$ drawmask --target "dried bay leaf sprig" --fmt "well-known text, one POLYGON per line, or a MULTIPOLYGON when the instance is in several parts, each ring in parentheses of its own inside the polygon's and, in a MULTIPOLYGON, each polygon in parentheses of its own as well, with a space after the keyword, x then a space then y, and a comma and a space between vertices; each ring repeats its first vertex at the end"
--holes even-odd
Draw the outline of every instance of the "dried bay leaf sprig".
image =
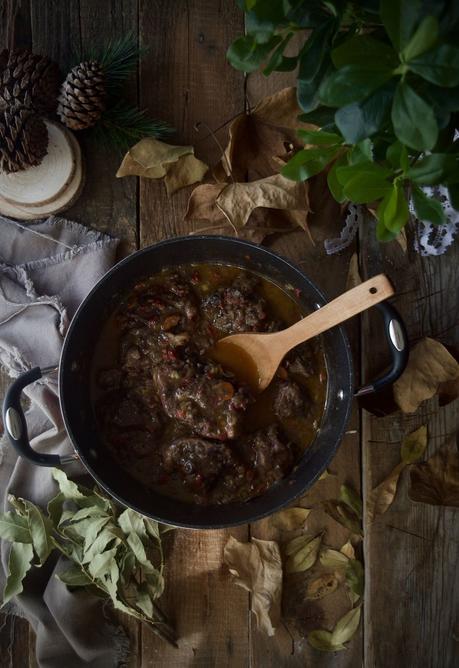
POLYGON ((55 549, 72 563, 56 576, 69 587, 86 587, 110 599, 115 608, 151 625, 153 631, 176 647, 175 633, 156 604, 164 589, 164 560, 161 537, 164 532, 158 523, 143 516, 131 509, 121 509, 112 501, 101 494, 97 489, 91 490, 75 484, 60 470, 54 469, 52 474, 59 486, 59 493, 48 503, 47 514, 30 501, 10 496, 9 501, 14 510, 0 514, 0 537, 11 542, 8 575, 3 598, 3 605, 23 591, 23 580, 32 566, 42 566, 55 549))

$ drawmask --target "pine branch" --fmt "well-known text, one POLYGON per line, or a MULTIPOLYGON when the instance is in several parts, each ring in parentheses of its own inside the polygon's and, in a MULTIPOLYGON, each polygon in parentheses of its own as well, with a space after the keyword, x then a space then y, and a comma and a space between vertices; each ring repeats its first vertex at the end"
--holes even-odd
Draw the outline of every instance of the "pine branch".
POLYGON ((105 73, 109 90, 117 89, 129 76, 136 69, 139 60, 146 51, 146 49, 138 47, 137 38, 132 32, 125 36, 116 40, 110 40, 103 50, 93 50, 89 57, 93 60, 97 60, 103 68, 105 73))
POLYGON ((95 139, 106 145, 113 145, 122 151, 126 151, 134 144, 144 137, 150 137, 161 138, 169 135, 173 133, 174 129, 168 126, 167 123, 149 118, 145 111, 139 109, 124 102, 119 102, 114 106, 105 111, 100 120, 94 128, 95 139))

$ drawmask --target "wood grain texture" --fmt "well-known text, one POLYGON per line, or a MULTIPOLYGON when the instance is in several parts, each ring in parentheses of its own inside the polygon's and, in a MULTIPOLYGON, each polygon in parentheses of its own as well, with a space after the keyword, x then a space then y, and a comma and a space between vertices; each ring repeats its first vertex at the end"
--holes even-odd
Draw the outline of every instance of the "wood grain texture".
MULTIPOLYGON (((148 107, 154 116, 166 119, 177 131, 171 143, 196 145, 196 155, 208 163, 215 162, 219 156, 219 149, 209 138, 205 140, 193 128, 198 121, 211 128, 218 127, 243 110, 243 77, 225 64, 226 47, 242 30, 242 16, 232 2, 217 3, 212 0, 179 1, 171 3, 166 0, 154 2, 141 0, 139 20, 141 45, 149 48, 140 68, 141 105, 148 107)), ((173 541, 167 559, 166 593, 162 600, 162 606, 175 625, 179 638, 180 650, 167 647, 145 625, 142 629, 142 666, 230 666, 237 668, 249 665, 248 620, 248 594, 231 584, 226 567, 222 564, 222 551, 230 533, 240 540, 247 540, 247 527, 242 527, 229 531, 193 531, 179 530, 171 537, 173 541)), ((141 247, 167 237, 188 233, 183 220, 190 188, 175 194, 169 201, 163 183, 142 179, 140 186, 140 235, 141 247)), ((210 134, 205 126, 204 135, 210 134)))
MULTIPOLYGON (((448 668, 458 664, 457 634, 457 605, 459 598, 457 567, 459 552, 459 527, 457 521, 457 509, 432 506, 413 502, 408 498, 409 474, 406 469, 401 478, 395 501, 387 512, 365 527, 365 550, 367 566, 367 578, 365 600, 365 665, 370 668, 390 665, 419 666, 448 668)), ((367 223, 361 233, 361 258, 364 274, 369 276, 382 270, 393 280, 396 288, 395 302, 406 322, 410 339, 414 342, 425 335, 439 338, 444 344, 457 345, 459 340, 459 248, 456 243, 444 257, 422 258, 411 250, 405 256, 396 242, 378 246, 374 239, 374 224, 367 223)), ((457 435, 459 428, 459 400, 439 409, 437 398, 427 401, 412 415, 395 414, 384 418, 377 418, 364 411, 363 430, 363 480, 365 496, 382 481, 400 460, 400 443, 403 437, 423 424, 428 427, 428 446, 426 458, 457 435)), ((387 359, 377 319, 370 317, 366 323, 362 344, 366 378, 387 359)))

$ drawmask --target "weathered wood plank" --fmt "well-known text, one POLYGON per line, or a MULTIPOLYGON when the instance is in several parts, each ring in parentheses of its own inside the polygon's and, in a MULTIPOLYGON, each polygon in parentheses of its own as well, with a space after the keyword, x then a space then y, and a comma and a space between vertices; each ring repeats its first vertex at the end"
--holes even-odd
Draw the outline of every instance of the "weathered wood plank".
MULTIPOLYGON (((171 123, 178 130, 171 142, 195 144, 197 156, 208 162, 216 161, 220 150, 209 139, 202 141, 200 136, 209 134, 206 128, 198 134, 192 127, 199 121, 213 129, 219 126, 244 109, 243 77, 225 64, 225 51, 231 41, 242 29, 241 14, 232 2, 215 3, 209 0, 170 3, 165 1, 149 2, 141 0, 139 18, 141 45, 150 48, 140 65, 141 105, 148 107, 152 114, 171 123)), ((242 540, 247 539, 247 529, 243 527, 230 531, 194 531, 181 530, 175 531, 167 560, 167 584, 162 606, 175 625, 180 639, 178 650, 166 646, 144 626, 142 630, 142 666, 164 665, 177 666, 233 666, 238 668, 248 665, 248 595, 229 582, 227 570, 222 564, 222 549, 230 533, 242 540)), ((171 200, 167 199, 163 183, 142 180, 140 188, 140 237, 142 247, 163 238, 188 232, 183 222, 189 190, 177 193, 171 200)))
MULTIPOLYGON (((291 668, 309 665, 354 667, 360 664, 362 655, 362 634, 361 629, 354 637, 348 651, 334 654, 321 653, 311 648, 305 639, 309 631, 318 628, 332 628, 334 624, 351 606, 341 590, 321 602, 308 602, 304 600, 309 573, 300 577, 286 578, 283 599, 283 611, 287 626, 278 630, 272 639, 258 632, 252 618, 251 650, 253 657, 253 665, 265 668, 284 666, 291 668)), ((313 246, 305 233, 299 230, 271 241, 268 245, 281 254, 290 258, 331 298, 344 292, 350 256, 355 249, 354 245, 338 256, 326 256, 323 246, 324 238, 336 236, 342 226, 339 208, 330 198, 325 180, 321 177, 311 182, 310 194, 312 211, 308 219, 315 246, 313 246)), ((356 408, 348 425, 348 431, 329 469, 338 477, 317 483, 300 504, 306 507, 317 506, 321 500, 337 497, 340 484, 345 482, 360 491, 360 462, 359 419, 356 408)), ((263 97, 272 94, 284 87, 296 85, 296 72, 286 73, 275 73, 267 78, 258 72, 247 76, 247 98, 251 108, 263 97)), ((310 517, 307 526, 313 533, 327 527, 325 541, 328 545, 339 548, 346 542, 348 533, 322 512, 316 510, 310 517)), ((251 526, 251 534, 256 537, 266 539, 286 540, 284 536, 274 527, 272 519, 268 519, 251 526)), ((355 319, 347 328, 353 349, 357 379, 359 363, 359 320, 355 319)), ((291 49, 299 48, 300 44, 296 39, 291 49)))
MULTIPOLYGON (((365 608, 365 665, 370 668, 389 665, 450 667, 457 664, 457 643, 454 630, 457 623, 459 535, 456 509, 437 507, 413 502, 408 498, 409 474, 405 471, 401 479, 395 502, 387 512, 365 527, 365 550, 367 565, 367 578, 365 608)), ((435 258, 422 258, 411 250, 405 256, 396 242, 379 246, 374 238, 374 224, 367 224, 361 231, 361 260, 366 277, 384 270, 394 283, 398 292, 395 302, 406 322, 411 342, 427 335, 438 338, 445 344, 457 345, 459 341, 459 250, 457 243, 443 256, 435 258)), ((429 443, 426 457, 430 456, 456 434, 459 428, 459 400, 440 409, 436 397, 422 405, 415 414, 405 416, 400 413, 377 419, 364 411, 363 430, 364 465, 363 480, 365 496, 382 481, 400 460, 400 443, 403 436, 425 423, 428 428, 429 443)), ((377 319, 370 316, 366 324, 362 344, 366 377, 383 364, 382 360, 387 359, 377 319)))

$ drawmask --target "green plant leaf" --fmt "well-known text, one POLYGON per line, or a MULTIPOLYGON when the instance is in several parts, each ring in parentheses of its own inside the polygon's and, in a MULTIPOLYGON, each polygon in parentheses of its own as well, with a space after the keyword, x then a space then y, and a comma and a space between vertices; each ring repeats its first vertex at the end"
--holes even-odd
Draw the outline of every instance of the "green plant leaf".
POLYGON ((115 563, 115 556, 117 551, 116 547, 97 555, 96 555, 89 565, 88 564, 88 569, 93 578, 102 578, 108 574, 109 574, 113 563, 115 563))
POLYGON ((333 652, 342 650, 346 649, 345 645, 341 644, 337 644, 332 641, 332 633, 326 630, 319 629, 310 632, 307 638, 310 645, 314 648, 320 651, 333 652))
POLYGON ((356 143, 377 133, 382 127, 389 115, 389 110, 393 99, 394 81, 392 81, 377 90, 365 100, 344 106, 337 110, 334 117, 335 123, 347 143, 356 143))
POLYGON ((332 161, 339 149, 336 147, 326 147, 314 149, 303 149, 296 153, 281 170, 281 174, 285 177, 297 181, 301 181, 309 178, 322 171, 328 163, 332 161))
POLYGON ((321 84, 319 90, 319 99, 322 104, 333 107, 340 107, 361 101, 389 80, 393 76, 392 71, 383 65, 369 62, 365 67, 360 65, 347 65, 329 75, 321 84))
POLYGON ((85 573, 82 570, 79 566, 74 565, 62 572, 57 574, 56 577, 60 580, 66 585, 70 587, 78 587, 91 585, 92 581, 90 577, 85 573))
POLYGON ((289 57, 284 57, 283 53, 294 33, 292 32, 287 34, 285 38, 283 39, 272 53, 269 61, 263 70, 264 76, 269 76, 274 71, 290 71, 285 69, 286 68, 295 69, 298 59, 289 57))
POLYGON ((419 56, 433 47, 437 41, 439 28, 437 18, 433 16, 428 16, 423 19, 408 43, 401 53, 405 61, 409 61, 419 56))
POLYGON ((42 566, 47 559, 54 546, 51 539, 53 527, 51 520, 48 517, 44 516, 40 509, 30 502, 27 502, 28 508, 28 524, 34 550, 42 566))
POLYGON ((401 81, 398 85, 395 94, 392 107, 392 120, 396 136, 402 143, 412 148, 419 150, 431 150, 434 146, 437 140, 438 134, 438 126, 431 107, 405 82, 401 81))
POLYGON ((350 507, 357 516, 362 520, 363 512, 363 506, 362 501, 359 495, 350 487, 346 485, 341 485, 338 499, 350 507))
POLYGON ((319 107, 311 112, 300 114, 297 119, 302 122, 314 124, 322 128, 325 126, 328 126, 334 123, 334 119, 335 111, 328 107, 319 107))
POLYGON ((386 154, 386 158, 390 163, 395 170, 401 168, 403 172, 407 171, 409 167, 409 159, 407 150, 405 146, 401 142, 397 140, 390 145, 387 149, 386 154))
POLYGON ((369 60, 375 61, 382 65, 392 69, 397 67, 399 63, 398 56, 391 46, 374 38, 369 35, 357 35, 342 43, 331 52, 331 59, 336 68, 340 68, 346 65, 357 65, 367 67, 369 60))
POLYGON ((234 68, 248 73, 257 70, 265 61, 270 53, 281 41, 281 37, 276 35, 269 38, 269 40, 262 44, 258 43, 253 35, 248 35, 239 38, 232 43, 227 52, 227 59, 234 68))
POLYGON ((355 559, 349 559, 346 568, 345 574, 346 582, 352 592, 354 592, 357 596, 362 597, 364 590, 364 572, 363 567, 360 561, 355 559))
POLYGON ((31 543, 32 541, 28 525, 27 519, 11 511, 7 511, 7 512, 0 514, 0 537, 10 542, 23 543, 31 543))
POLYGON ((434 185, 442 183, 447 177, 455 172, 459 169, 459 157, 453 154, 439 153, 434 153, 419 160, 411 167, 406 171, 406 176, 419 185, 434 185))
POLYGON ((332 166, 329 171, 327 175, 327 183, 331 193, 334 198, 337 202, 342 202, 346 199, 343 192, 343 188, 342 184, 338 181, 337 176, 337 169, 347 164, 347 157, 343 156, 338 159, 332 166))
POLYGON ((341 644, 350 640, 357 630, 360 622, 361 610, 360 606, 345 614, 337 623, 331 635, 331 642, 335 644, 341 644))
POLYGON ((421 4, 419 0, 381 0, 380 7, 380 15, 387 32, 396 51, 402 51, 409 41, 412 35, 420 16, 421 4))
POLYGON ((384 228, 396 236, 409 219, 409 212, 408 205, 403 192, 402 188, 399 183, 394 183, 379 205, 377 212, 378 221, 382 221, 384 228))
POLYGON ((378 176, 371 174, 366 174, 362 173, 349 180, 343 187, 343 191, 345 198, 357 204, 369 203, 381 198, 390 190, 390 185, 387 180, 382 179, 378 176))
POLYGON ((31 566, 31 562, 33 557, 33 548, 31 543, 12 543, 9 556, 8 565, 8 575, 5 586, 3 596, 3 606, 15 596, 19 594, 23 591, 23 581, 27 573, 31 566))
POLYGON ((370 176, 379 178, 382 181, 392 175, 391 170, 383 166, 367 160, 358 163, 358 164, 342 167, 337 170, 337 178, 342 185, 346 185, 346 183, 357 176, 370 176))
POLYGON ((310 539, 287 559, 286 568, 287 573, 291 573, 302 572, 311 568, 316 561, 321 543, 322 536, 320 535, 310 539))
POLYGON ((369 137, 356 143, 350 150, 348 155, 349 165, 355 165, 368 162, 373 160, 373 143, 369 137))
POLYGON ((311 83, 315 81, 323 65, 325 55, 329 50, 331 36, 334 30, 335 21, 332 19, 323 23, 312 31, 301 52, 299 60, 299 69, 298 78, 305 83, 311 83))
POLYGON ((442 44, 416 58, 411 60, 408 64, 410 69, 423 78, 435 84, 445 87, 453 87, 459 85, 459 49, 453 46, 442 44))
POLYGON ((332 145, 341 144, 343 140, 341 136, 335 133, 325 132, 321 130, 317 131, 311 130, 303 130, 299 129, 298 132, 299 137, 307 144, 319 146, 324 145, 332 145))
POLYGON ((436 225, 444 224, 445 220, 444 210, 439 201, 428 196, 417 186, 413 184, 412 195, 415 212, 418 219, 424 222, 429 222, 436 225))
POLYGON ((319 86, 322 81, 327 78, 332 69, 328 56, 323 61, 319 70, 314 78, 310 81, 303 79, 299 76, 297 83, 297 94, 298 104, 304 112, 310 112, 317 108, 320 104, 319 99, 319 86))
POLYGON ((453 184, 448 186, 448 191, 450 202, 453 208, 457 211, 459 211, 459 184, 453 184))

